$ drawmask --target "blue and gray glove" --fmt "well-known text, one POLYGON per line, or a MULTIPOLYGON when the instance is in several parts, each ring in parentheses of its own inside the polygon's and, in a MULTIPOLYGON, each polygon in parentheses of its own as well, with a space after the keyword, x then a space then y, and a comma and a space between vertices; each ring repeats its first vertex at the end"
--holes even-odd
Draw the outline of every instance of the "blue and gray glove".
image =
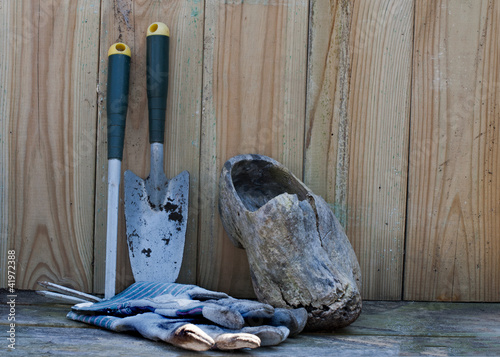
POLYGON ((73 320, 80 321, 115 331, 136 331, 146 338, 153 340, 161 340, 176 346, 192 350, 255 348, 261 346, 278 345, 290 335, 295 335, 302 331, 308 316, 305 309, 288 310, 284 309, 275 309, 269 305, 249 300, 234 299, 226 294, 207 290, 197 286, 169 283, 137 282, 113 298, 95 303, 83 303, 73 306, 67 317, 73 320))

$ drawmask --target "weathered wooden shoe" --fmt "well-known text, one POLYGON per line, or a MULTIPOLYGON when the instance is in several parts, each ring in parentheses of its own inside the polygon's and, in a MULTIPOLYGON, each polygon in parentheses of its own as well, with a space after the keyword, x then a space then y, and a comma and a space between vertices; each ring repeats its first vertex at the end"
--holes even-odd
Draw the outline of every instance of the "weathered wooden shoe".
POLYGON ((342 227, 328 205, 321 197, 316 195, 285 167, 273 159, 260 155, 240 155, 229 159, 224 165, 220 178, 219 210, 224 227, 233 243, 238 247, 246 249, 248 257, 253 286, 258 299, 275 307, 286 308, 305 308, 308 313, 306 331, 329 331, 346 326, 355 321, 361 312, 362 302, 360 295, 361 278, 359 265, 351 245, 342 227))

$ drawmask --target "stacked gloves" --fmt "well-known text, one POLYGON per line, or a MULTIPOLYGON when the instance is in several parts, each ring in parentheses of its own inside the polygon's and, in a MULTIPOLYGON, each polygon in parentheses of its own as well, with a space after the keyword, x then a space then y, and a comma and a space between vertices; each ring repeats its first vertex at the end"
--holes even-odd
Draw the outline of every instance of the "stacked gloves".
POLYGON ((236 299, 223 293, 207 290, 197 286, 171 283, 136 282, 115 297, 95 303, 82 303, 75 305, 67 315, 69 319, 83 322, 118 332, 134 331, 151 340, 160 340, 182 348, 197 351, 203 351, 211 349, 228 350, 276 345, 284 341, 287 337, 296 335, 302 331, 307 320, 307 311, 302 308, 293 310, 276 308, 256 301, 236 299))

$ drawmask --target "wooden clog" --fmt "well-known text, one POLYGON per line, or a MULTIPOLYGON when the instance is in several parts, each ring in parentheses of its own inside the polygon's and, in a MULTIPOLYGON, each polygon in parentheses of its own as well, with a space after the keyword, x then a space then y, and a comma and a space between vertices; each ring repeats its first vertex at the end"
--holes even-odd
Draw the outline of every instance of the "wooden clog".
POLYGON ((329 331, 349 325, 360 315, 362 304, 360 293, 360 268, 352 247, 341 225, 324 199, 316 195, 285 167, 274 159, 260 155, 240 155, 229 159, 224 165, 220 176, 219 210, 224 227, 233 243, 247 252, 254 290, 259 300, 275 307, 286 308, 306 308, 308 315, 306 331, 329 331))

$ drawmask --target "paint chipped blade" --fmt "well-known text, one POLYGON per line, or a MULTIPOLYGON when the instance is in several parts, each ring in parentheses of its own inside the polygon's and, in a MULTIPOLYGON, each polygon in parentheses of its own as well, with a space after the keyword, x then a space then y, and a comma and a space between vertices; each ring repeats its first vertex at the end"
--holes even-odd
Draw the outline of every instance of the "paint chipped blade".
POLYGON ((149 201, 149 195, 146 188, 146 181, 127 170, 124 175, 125 197, 125 208, 127 240, 131 265, 135 281, 175 282, 179 274, 183 257, 188 213, 189 174, 186 170, 170 180, 165 186, 163 199, 159 207, 152 207, 149 201))

